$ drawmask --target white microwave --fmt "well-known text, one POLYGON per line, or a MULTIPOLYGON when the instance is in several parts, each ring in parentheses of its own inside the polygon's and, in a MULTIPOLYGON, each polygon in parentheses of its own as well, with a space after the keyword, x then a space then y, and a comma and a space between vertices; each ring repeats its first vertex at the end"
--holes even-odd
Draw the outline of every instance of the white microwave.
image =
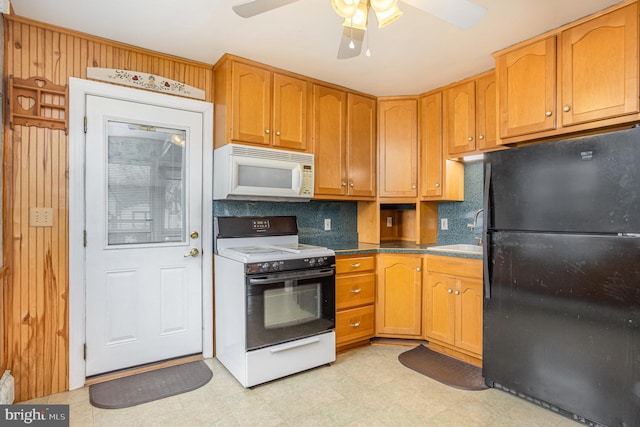
POLYGON ((228 144, 214 150, 214 166, 213 175, 214 199, 305 201, 311 199, 314 194, 314 155, 310 154, 248 146, 237 144, 228 144))

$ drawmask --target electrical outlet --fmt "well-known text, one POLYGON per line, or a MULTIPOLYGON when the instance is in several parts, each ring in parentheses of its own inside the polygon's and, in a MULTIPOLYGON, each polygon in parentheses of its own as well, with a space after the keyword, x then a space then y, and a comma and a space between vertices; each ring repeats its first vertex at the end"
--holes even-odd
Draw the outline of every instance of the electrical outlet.
POLYGON ((441 230, 448 230, 448 219, 446 218, 442 218, 441 221, 441 230))
POLYGON ((33 227, 53 227, 53 208, 29 208, 29 225, 33 227))
POLYGON ((324 230, 326 231, 330 231, 331 229, 331 219, 329 218, 325 218, 324 221, 324 230))
POLYGON ((386 219, 386 225, 388 228, 392 228, 393 226, 393 217, 389 216, 386 219))

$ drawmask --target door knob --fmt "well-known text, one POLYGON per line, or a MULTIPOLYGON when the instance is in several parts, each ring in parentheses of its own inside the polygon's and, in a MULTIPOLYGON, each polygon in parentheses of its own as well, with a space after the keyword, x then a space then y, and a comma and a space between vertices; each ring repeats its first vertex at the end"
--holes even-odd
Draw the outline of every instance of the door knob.
POLYGON ((193 257, 197 257, 199 254, 199 250, 196 248, 192 248, 185 256, 184 254, 184 258, 193 257))
POLYGON ((190 235, 191 239, 197 239, 199 237, 199 233, 197 231, 193 231, 190 235))

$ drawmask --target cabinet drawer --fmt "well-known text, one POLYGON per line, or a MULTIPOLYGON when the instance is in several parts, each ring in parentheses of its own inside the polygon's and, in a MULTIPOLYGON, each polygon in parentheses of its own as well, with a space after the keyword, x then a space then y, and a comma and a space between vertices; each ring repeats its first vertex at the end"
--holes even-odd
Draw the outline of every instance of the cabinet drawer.
POLYGON ((350 342, 354 342, 372 337, 374 334, 374 305, 338 312, 336 316, 336 344, 338 345, 350 342))
POLYGON ((344 277, 336 276, 336 310, 340 310, 368 304, 373 304, 375 301, 375 273, 367 273, 363 274, 355 274, 344 277))
POLYGON ((364 271, 371 271, 375 269, 375 260, 374 256, 365 256, 359 257, 338 257, 336 260, 336 273, 339 274, 352 273, 364 271))

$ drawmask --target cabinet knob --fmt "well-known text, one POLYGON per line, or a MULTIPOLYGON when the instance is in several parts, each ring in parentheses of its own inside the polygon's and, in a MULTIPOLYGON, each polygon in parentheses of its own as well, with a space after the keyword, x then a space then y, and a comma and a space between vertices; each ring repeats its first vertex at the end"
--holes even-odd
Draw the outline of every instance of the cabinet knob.
POLYGON ((571 107, 567 105, 563 107, 563 111, 565 112, 569 112, 571 108, 569 108, 571 107))
POLYGON ((350 292, 354 294, 358 294, 362 291, 361 290, 360 288, 356 289, 352 289, 348 292, 350 292))
POLYGON ((346 182, 342 181, 341 184, 342 187, 346 187, 346 182))
POLYGON ((457 289, 454 293, 455 295, 459 295, 460 293, 457 289))
POLYGON ((447 292, 451 294, 453 292, 452 289, 448 289, 447 292))
POLYGON ((280 131, 276 131, 276 136, 280 136, 281 132, 280 134, 280 131))
POLYGON ((435 185, 436 188, 440 187, 440 185, 441 184, 437 183, 435 185))
POLYGON ((412 185, 412 189, 416 189, 416 185, 414 185, 416 184, 412 185))
POLYGON ((265 134, 270 134, 270 130, 268 129, 266 129, 265 132, 265 134))
POLYGON ((356 328, 360 326, 360 322, 357 322, 349 324, 350 327, 356 328))
POLYGON ((420 272, 421 270, 421 268, 419 267, 415 269, 417 270, 415 271, 420 272))
POLYGON ((484 140, 484 135, 479 135, 478 139, 483 140, 484 140))
POLYGON ((352 182, 350 182, 349 186, 353 188, 354 187, 354 183, 352 182))
POLYGON ((473 137, 469 136, 468 139, 468 141, 473 141, 473 137))
POLYGON ((548 117, 551 117, 552 116, 552 112, 550 111, 546 111, 545 115, 548 117))

